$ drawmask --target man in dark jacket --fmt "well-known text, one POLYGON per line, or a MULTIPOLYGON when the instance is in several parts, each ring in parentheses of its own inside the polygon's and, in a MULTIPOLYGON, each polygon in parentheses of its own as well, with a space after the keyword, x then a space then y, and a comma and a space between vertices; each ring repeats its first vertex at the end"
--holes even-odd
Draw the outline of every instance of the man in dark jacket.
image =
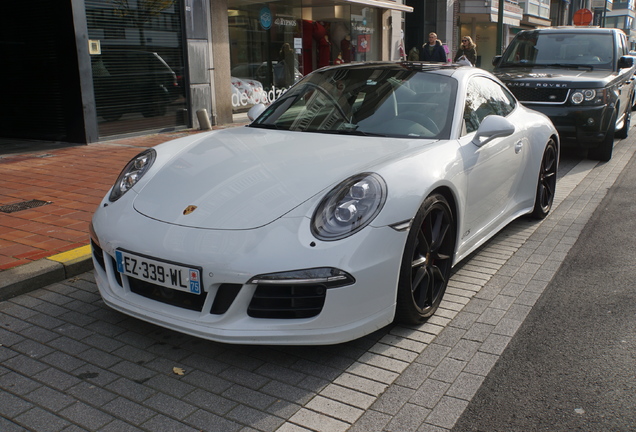
POLYGON ((420 57, 422 61, 441 62, 447 62, 447 58, 446 53, 442 44, 437 38, 436 32, 430 32, 428 39, 429 39, 428 43, 423 45, 420 57))

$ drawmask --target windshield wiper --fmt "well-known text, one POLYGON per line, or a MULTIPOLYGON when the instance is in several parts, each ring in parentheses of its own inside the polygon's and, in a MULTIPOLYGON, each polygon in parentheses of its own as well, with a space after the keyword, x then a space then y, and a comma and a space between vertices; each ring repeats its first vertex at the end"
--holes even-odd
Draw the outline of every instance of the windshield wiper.
POLYGON ((528 67, 533 65, 531 65, 526 63, 522 64, 516 63, 506 62, 502 62, 496 67, 500 68, 517 67, 528 67))
POLYGON ((338 130, 318 130, 306 131, 309 132, 313 132, 327 134, 338 134, 345 135, 362 136, 383 137, 387 137, 387 135, 378 133, 359 131, 361 130, 345 129, 338 130))
POLYGON ((257 123, 252 123, 246 126, 249 126, 247 127, 262 128, 266 129, 283 130, 287 130, 287 128, 281 127, 275 124, 269 123, 261 123, 255 124, 257 123))
POLYGON ((553 64, 537 64, 534 66, 540 67, 561 68, 588 68, 593 71, 594 67, 595 66, 583 64, 559 64, 555 63, 553 64))

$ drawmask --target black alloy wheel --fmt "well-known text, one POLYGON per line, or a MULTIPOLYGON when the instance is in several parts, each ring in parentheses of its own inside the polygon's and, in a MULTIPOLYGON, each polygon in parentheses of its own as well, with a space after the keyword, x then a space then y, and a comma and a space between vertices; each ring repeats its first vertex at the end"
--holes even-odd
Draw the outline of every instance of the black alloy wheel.
POLYGON ((450 277, 456 242, 456 225, 452 211, 446 199, 441 194, 433 194, 425 200, 413 221, 408 235, 405 249, 402 260, 398 285, 397 300, 396 320, 408 324, 417 324, 432 316, 437 309, 443 297, 450 277))
POLYGON ((558 156, 557 158, 557 148, 555 142, 551 139, 547 144, 542 158, 536 192, 535 205, 532 214, 532 216, 538 219, 542 219, 546 217, 550 211, 552 206, 556 190, 558 156))

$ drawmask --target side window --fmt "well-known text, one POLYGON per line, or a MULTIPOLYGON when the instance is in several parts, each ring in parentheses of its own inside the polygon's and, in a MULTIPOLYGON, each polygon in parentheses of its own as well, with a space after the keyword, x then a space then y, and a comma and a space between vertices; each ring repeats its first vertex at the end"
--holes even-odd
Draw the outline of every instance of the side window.
POLYGON ((468 83, 465 107, 464 110, 465 134, 476 131, 484 118, 490 115, 508 116, 516 106, 516 101, 509 91, 497 82, 485 77, 473 77, 468 83))
POLYGON ((619 56, 628 55, 628 45, 626 40, 626 36, 624 34, 620 34, 620 45, 618 52, 619 52, 619 56))

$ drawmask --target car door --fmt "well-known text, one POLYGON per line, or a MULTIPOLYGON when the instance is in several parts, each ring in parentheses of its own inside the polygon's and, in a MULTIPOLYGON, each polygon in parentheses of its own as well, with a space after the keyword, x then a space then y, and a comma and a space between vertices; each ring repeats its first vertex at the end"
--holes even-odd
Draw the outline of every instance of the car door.
MULTIPOLYGON (((466 180, 466 202, 461 242, 470 247, 474 241, 485 236, 500 224, 507 215, 507 210, 512 208, 517 198, 516 193, 523 170, 527 144, 522 129, 517 127, 512 135, 494 139, 480 147, 474 144, 472 140, 482 121, 489 115, 499 115, 510 119, 517 103, 513 96, 497 82, 487 77, 474 76, 468 84, 464 110, 464 130, 460 138, 460 142, 466 180)), ((515 118, 516 123, 523 120, 515 118)))
MULTIPOLYGON (((635 79, 634 73, 636 68, 632 67, 630 68, 619 68, 618 73, 620 82, 618 86, 619 94, 620 98, 621 112, 618 113, 619 118, 616 120, 621 120, 620 116, 630 112, 633 104, 632 97, 634 89, 635 79)), ((617 42, 617 59, 618 59, 629 54, 626 36, 622 33, 618 33, 617 42)))

